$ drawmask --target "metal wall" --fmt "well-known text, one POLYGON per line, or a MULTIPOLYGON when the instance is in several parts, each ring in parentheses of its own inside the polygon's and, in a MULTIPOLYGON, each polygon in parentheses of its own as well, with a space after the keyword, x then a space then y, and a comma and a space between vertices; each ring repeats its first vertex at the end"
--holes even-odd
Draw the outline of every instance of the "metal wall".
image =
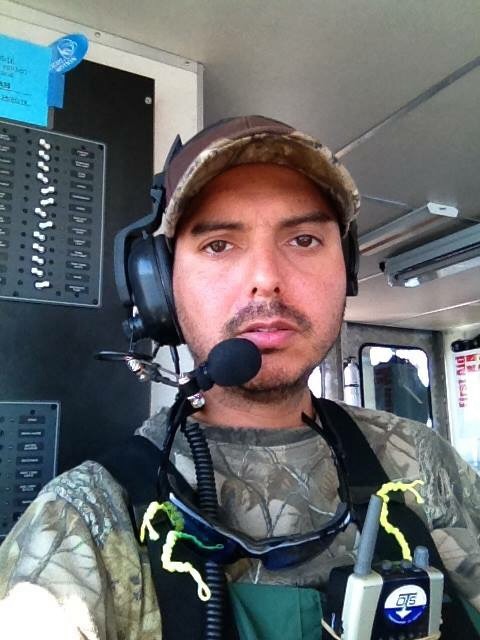
POLYGON ((86 61, 67 74, 64 107, 55 111, 53 130, 101 142, 106 147, 105 214, 101 292, 101 307, 89 308, 9 300, 0 300, 0 352, 2 360, 0 371, 0 400, 10 402, 60 402, 60 420, 58 472, 77 464, 131 433, 149 413, 150 389, 140 385, 122 365, 99 362, 93 359, 93 354, 101 349, 124 350, 127 345, 121 327, 124 314, 116 294, 113 275, 113 237, 119 229, 145 214, 150 209, 149 194, 152 172, 153 144, 153 106, 154 84, 151 79, 86 61))

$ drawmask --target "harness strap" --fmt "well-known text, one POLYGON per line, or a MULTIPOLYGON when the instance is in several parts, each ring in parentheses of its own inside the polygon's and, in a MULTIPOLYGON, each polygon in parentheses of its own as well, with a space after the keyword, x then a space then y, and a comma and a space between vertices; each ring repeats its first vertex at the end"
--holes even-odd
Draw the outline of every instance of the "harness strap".
MULTIPOLYGON (((170 526, 166 522, 155 524, 156 530, 161 535, 158 541, 148 540, 147 544, 152 576, 162 621, 162 638, 166 640, 200 640, 204 638, 205 620, 205 604, 198 598, 196 584, 188 575, 176 572, 168 573, 162 567, 161 559, 162 547, 170 526)), ((157 470, 163 459, 163 452, 147 438, 140 436, 132 436, 126 442, 113 448, 96 460, 107 469, 128 494, 128 507, 137 539, 146 507, 157 498, 157 470)), ((175 548, 175 556, 184 561, 189 561, 205 575, 205 559, 188 546, 178 542, 175 548)), ((174 474, 181 490, 196 504, 195 493, 174 466, 169 461, 168 472, 174 474)), ((230 608, 226 602, 226 610, 224 614, 225 630, 223 637, 227 640, 237 640, 236 630, 231 618, 230 608)))
POLYGON ((313 398, 313 404, 323 428, 328 431, 336 442, 337 454, 343 457, 349 488, 354 503, 362 504, 368 501, 372 493, 376 493, 381 485, 389 480, 377 457, 373 452, 365 437, 358 426, 344 409, 332 400, 313 398))

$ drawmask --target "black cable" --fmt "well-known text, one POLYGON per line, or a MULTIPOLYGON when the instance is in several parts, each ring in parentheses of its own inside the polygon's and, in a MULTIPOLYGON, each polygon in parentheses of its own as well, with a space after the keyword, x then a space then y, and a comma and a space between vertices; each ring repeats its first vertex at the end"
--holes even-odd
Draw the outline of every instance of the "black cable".
MULTIPOLYGON (((184 424, 182 428, 190 447, 195 467, 199 505, 202 510, 209 516, 215 518, 218 512, 218 505, 213 466, 209 447, 204 435, 198 423, 184 424)), ((226 602, 226 584, 224 572, 220 566, 215 562, 207 559, 205 566, 206 581, 211 591, 211 597, 206 604, 206 615, 205 640, 222 640, 222 633, 224 618, 224 610, 226 602)))
POLYGON ((173 444, 174 439, 179 427, 183 426, 189 413, 190 404, 187 399, 178 394, 177 395, 173 404, 168 411, 166 431, 161 449, 164 455, 163 460, 157 471, 157 490, 160 502, 168 500, 168 486, 167 473, 170 454, 173 444))
POLYGON ((152 361, 154 360, 160 348, 160 343, 159 343, 155 341, 151 341, 153 342, 152 361))
POLYGON ((174 370, 177 375, 181 374, 180 373, 180 365, 178 351, 176 347, 177 346, 170 346, 170 352, 174 366, 174 370))

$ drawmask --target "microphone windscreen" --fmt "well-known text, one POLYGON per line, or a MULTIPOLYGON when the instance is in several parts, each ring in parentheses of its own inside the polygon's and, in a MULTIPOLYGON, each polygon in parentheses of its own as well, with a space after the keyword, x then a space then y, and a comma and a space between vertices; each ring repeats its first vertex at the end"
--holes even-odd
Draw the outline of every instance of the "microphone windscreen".
POLYGON ((214 383, 223 386, 237 386, 245 383, 254 377, 260 370, 262 361, 260 351, 251 341, 241 338, 232 338, 219 343, 210 351, 207 361, 207 365, 208 375, 214 383))

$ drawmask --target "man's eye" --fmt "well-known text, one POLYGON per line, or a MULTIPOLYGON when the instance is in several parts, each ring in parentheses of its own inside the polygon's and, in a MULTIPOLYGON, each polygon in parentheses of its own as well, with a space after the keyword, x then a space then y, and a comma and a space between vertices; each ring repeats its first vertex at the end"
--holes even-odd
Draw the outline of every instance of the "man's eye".
POLYGON ((319 240, 313 236, 307 234, 303 234, 296 237, 291 240, 291 244, 304 248, 308 248, 321 245, 319 240))
POLYGON ((205 251, 210 255, 222 253, 230 249, 232 245, 226 241, 222 240, 216 240, 211 242, 205 246, 205 251))

